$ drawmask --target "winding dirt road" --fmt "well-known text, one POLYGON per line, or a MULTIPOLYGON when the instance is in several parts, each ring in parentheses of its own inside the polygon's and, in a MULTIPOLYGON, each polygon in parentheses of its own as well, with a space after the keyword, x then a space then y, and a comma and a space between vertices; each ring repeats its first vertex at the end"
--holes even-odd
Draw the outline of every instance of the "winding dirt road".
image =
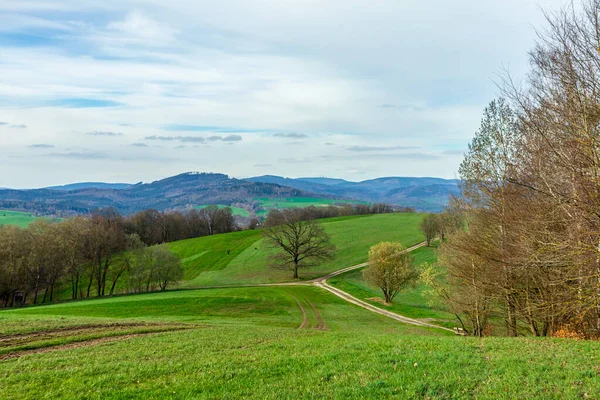
MULTIPOLYGON (((366 262, 335 271, 323 276, 309 281, 301 282, 274 283, 213 286, 191 287, 190 290, 203 289, 215 289, 245 287, 259 287, 302 286, 312 285, 323 289, 348 302, 373 312, 393 319, 403 323, 424 327, 439 329, 455 333, 454 330, 448 328, 407 317, 378 307, 357 298, 343 291, 328 284, 327 280, 339 275, 368 266, 368 262, 366 262)), ((426 246, 426 241, 405 249, 405 252, 408 253, 420 248, 426 246)), ((301 305, 300 307, 304 315, 304 320, 301 329, 306 325, 306 312, 301 305)))

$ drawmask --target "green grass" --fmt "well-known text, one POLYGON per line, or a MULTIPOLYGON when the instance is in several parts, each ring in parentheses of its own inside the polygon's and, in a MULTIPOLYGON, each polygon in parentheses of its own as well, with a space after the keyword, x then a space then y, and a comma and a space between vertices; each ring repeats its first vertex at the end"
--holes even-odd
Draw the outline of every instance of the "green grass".
POLYGON ((340 204, 368 204, 367 202, 350 200, 337 200, 322 198, 305 197, 283 198, 262 198, 259 197, 252 199, 260 204, 258 205, 264 209, 255 213, 260 216, 265 216, 272 209, 280 209, 310 207, 310 206, 319 207, 340 204))
POLYGON ((300 398, 497 399, 531 398, 548 399, 600 398, 600 346, 595 342, 525 338, 498 338, 482 339, 447 336, 433 330, 407 326, 349 304, 315 287, 274 287, 181 291, 120 297, 4 311, 0 311, 0 332, 4 354, 24 348, 12 344, 18 332, 20 342, 27 341, 26 333, 74 326, 120 324, 118 330, 139 336, 89 345, 82 341, 104 335, 118 335, 114 328, 87 334, 65 335, 49 344, 47 340, 29 341, 27 351, 52 346, 69 346, 78 341, 82 347, 57 349, 41 354, 30 353, 17 358, 0 361, 0 399, 72 398, 101 399, 228 398, 292 399, 300 398), (309 315, 308 329, 297 329, 303 318, 296 300, 303 304, 309 315), (310 304, 318 311, 327 327, 326 331, 314 329, 317 317, 310 304), (172 331, 144 334, 158 331, 160 327, 172 331))
MULTIPOLYGON (((290 271, 283 271, 269 268, 267 258, 270 252, 259 231, 248 231, 232 234, 199 238, 170 244, 170 248, 184 259, 186 281, 181 286, 188 287, 204 285, 222 285, 283 282, 292 280, 290 271)), ((300 271, 300 277, 305 280, 315 278, 336 270, 366 261, 369 247, 381 241, 397 241, 409 246, 421 242, 423 237, 418 227, 422 214, 379 214, 381 215, 350 217, 341 217, 320 221, 337 249, 335 259, 314 267, 307 268, 300 271)))
MULTIPOLYGON (((249 217, 250 215, 249 211, 243 208, 224 205, 217 205, 220 209, 227 207, 231 208, 233 216, 249 217)), ((206 207, 208 207, 208 205, 204 205, 200 206, 195 207, 198 209, 202 209, 206 207)))
MULTIPOLYGON (((30 213, 10 211, 6 210, 0 210, 0 225, 14 225, 23 228, 27 227, 30 223, 39 218, 30 213)), ((53 218, 49 218, 49 220, 58 220, 53 218)))
MULTIPOLYGON (((382 294, 380 289, 365 282, 362 275, 363 269, 358 269, 335 277, 329 280, 328 283, 362 300, 374 305, 405 316, 430 322, 451 328, 457 326, 457 322, 455 316, 447 311, 445 306, 440 301, 432 301, 427 296, 425 292, 427 288, 424 284, 417 282, 416 286, 405 289, 394 299, 391 305, 387 305, 383 304, 382 294)), ((414 265, 419 266, 426 262, 431 264, 437 260, 434 247, 423 247, 412 252, 414 259, 414 265)))

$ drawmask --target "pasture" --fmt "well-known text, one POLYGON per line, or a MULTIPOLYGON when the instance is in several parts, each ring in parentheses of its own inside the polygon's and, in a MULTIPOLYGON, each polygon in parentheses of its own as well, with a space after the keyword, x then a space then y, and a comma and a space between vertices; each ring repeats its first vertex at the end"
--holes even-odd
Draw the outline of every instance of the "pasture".
MULTIPOLYGON (((182 287, 285 282, 292 281, 291 272, 268 268, 268 256, 271 251, 261 236, 260 231, 256 230, 191 239, 169 244, 169 248, 183 259, 185 271, 185 281, 181 283, 182 287)), ((412 213, 399 213, 362 216, 333 218, 320 221, 336 247, 336 259, 300 271, 300 279, 305 280, 313 279, 339 269, 366 261, 369 247, 381 241, 398 241, 409 247, 424 240, 418 227, 423 215, 412 213)))
POLYGON ((7 210, 0 210, 0 225, 14 225, 23 228, 27 227, 28 225, 39 217, 34 216, 32 213, 11 211, 7 210))
POLYGON ((281 399, 310 398, 363 398, 494 399, 537 398, 541 399, 596 398, 600 396, 599 366, 600 348, 595 342, 528 338, 510 339, 496 338, 482 339, 448 336, 442 331, 407 326, 349 304, 314 286, 239 288, 176 291, 83 301, 22 309, 0 311, 0 399, 58 398, 117 399, 125 398, 172 399, 191 398, 242 398, 281 399))

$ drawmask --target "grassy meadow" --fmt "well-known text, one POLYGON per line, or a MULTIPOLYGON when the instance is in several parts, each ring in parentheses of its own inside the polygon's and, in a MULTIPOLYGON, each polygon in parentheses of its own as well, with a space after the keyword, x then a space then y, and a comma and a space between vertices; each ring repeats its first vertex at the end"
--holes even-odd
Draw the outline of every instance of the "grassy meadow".
MULTIPOLYGON (((223 205, 218 204, 220 205, 216 205, 221 209, 227 207, 231 208, 233 216, 249 217, 250 216, 250 212, 244 208, 231 206, 223 205)), ((208 205, 204 205, 196 207, 198 209, 202 209, 208 207, 208 205)))
POLYGON ((0 399, 64 398, 111 399, 134 398, 157 399, 252 398, 275 399, 316 398, 352 398, 503 399, 526 398, 553 399, 600 397, 600 347, 597 343, 559 339, 507 338, 481 339, 447 336, 445 332, 408 326, 359 308, 313 286, 189 290, 118 297, 20 309, 0 311, 0 399))
MULTIPOLYGON (((367 284, 363 279, 362 273, 363 269, 359 269, 342 274, 330 279, 328 283, 360 299, 378 307, 413 318, 422 320, 451 328, 457 326, 456 317, 447 311, 445 306, 438 301, 428 299, 427 292, 427 287, 421 283, 417 283, 414 287, 410 287, 400 292, 391 305, 384 304, 381 292, 379 288, 367 284)), ((412 253, 415 265, 419 266, 425 263, 434 263, 436 260, 435 247, 423 247, 416 250, 412 253)))
MULTIPOLYGON (((19 212, 4 210, 0 210, 0 225, 13 225, 18 226, 23 228, 27 227, 30 223, 39 218, 30 213, 23 212, 19 212)), ((54 218, 49 220, 55 220, 54 218)))
MULTIPOLYGON (((183 258, 185 270, 185 281, 181 283, 182 287, 189 287, 209 285, 225 285, 281 282, 292 281, 291 272, 267 268, 267 258, 271 250, 267 246, 259 230, 191 239, 169 244, 171 250, 183 258)), ((399 213, 364 216, 332 218, 320 221, 336 247, 336 256, 334 260, 326 262, 321 265, 301 270, 300 275, 301 280, 309 280, 339 269, 366 261, 369 247, 381 241, 398 241, 407 246, 417 244, 424 240, 419 228, 422 215, 413 213, 399 213)))
POLYGON ((336 200, 323 198, 303 197, 296 197, 294 198, 255 198, 252 200, 256 201, 263 210, 257 212, 257 216, 266 216, 271 209, 277 209, 300 208, 313 206, 316 207, 321 207, 343 203, 350 204, 369 204, 363 201, 343 200, 336 200))

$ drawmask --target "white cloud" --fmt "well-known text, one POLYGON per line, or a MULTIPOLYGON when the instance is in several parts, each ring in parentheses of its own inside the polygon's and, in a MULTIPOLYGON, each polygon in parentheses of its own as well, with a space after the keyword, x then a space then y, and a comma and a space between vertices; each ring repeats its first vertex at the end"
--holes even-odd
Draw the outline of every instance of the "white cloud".
MULTIPOLYGON (((81 179, 132 181, 153 180, 158 170, 148 167, 150 160, 171 157, 175 160, 159 170, 163 176, 187 170, 211 170, 242 176, 268 172, 290 176, 332 174, 350 179, 388 175, 432 175, 453 177, 461 158, 454 148, 464 149, 478 125, 483 106, 497 94, 492 78, 503 62, 519 75, 527 68, 527 50, 534 44, 533 26, 539 26, 543 18, 534 0, 508 0, 504 2, 382 0, 376 5, 360 0, 294 1, 246 0, 200 1, 174 0, 47 0, 0 1, 0 40, 0 75, 0 120, 29 126, 17 132, 0 125, 0 158, 5 166, 19 172, 0 179, 0 186, 45 186, 48 172, 65 182, 81 179), (257 132, 242 133, 235 147, 216 142, 186 151, 140 145, 145 137, 165 137, 164 126, 175 125, 232 126, 257 132), (399 143, 405 147, 417 147, 433 157, 403 159, 367 157, 352 160, 344 148, 389 147, 399 143), (52 158, 52 165, 34 159, 25 167, 20 157, 32 156, 28 146, 52 142, 58 154, 79 155, 52 158), (289 143, 272 136, 279 131, 302 135, 304 146, 294 146, 294 156, 287 157, 289 143), (116 106, 97 108, 62 107, 59 100, 80 99, 116 106), (319 158, 318 164, 279 163, 280 158, 302 160, 319 158), (87 154, 109 154, 98 168, 99 159, 80 157, 87 154), (119 132, 122 136, 82 135, 86 132, 119 132)), ((203 133, 202 137, 229 136, 217 131, 203 133)), ((560 1, 549 0, 543 5, 555 7, 560 1)))

